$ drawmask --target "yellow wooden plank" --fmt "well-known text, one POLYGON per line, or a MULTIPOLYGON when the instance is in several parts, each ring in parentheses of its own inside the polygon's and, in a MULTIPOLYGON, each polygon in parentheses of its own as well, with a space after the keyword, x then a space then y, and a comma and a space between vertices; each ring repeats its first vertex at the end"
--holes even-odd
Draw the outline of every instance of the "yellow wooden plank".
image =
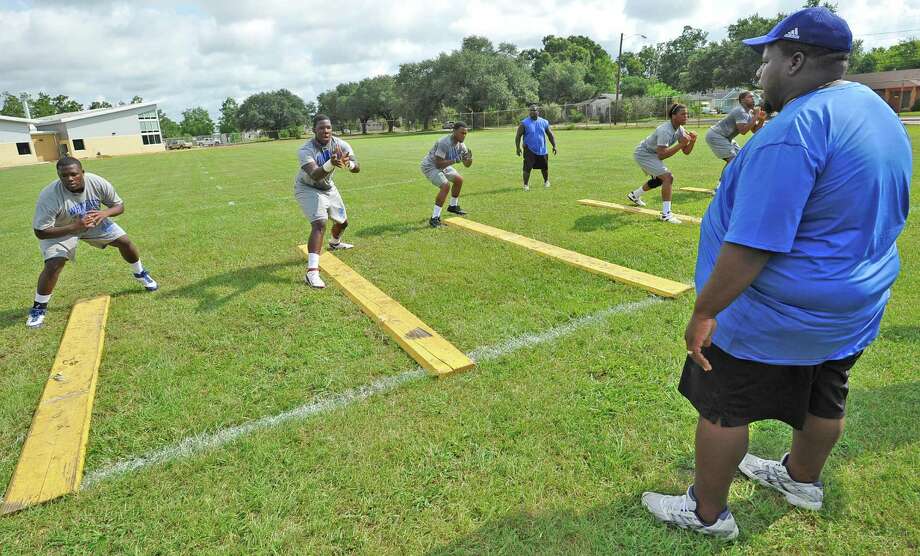
MULTIPOLYGON (((473 361, 417 317, 329 252, 323 254, 321 262, 321 270, 328 274, 365 313, 380 324, 385 331, 430 374, 441 377, 456 372, 468 370, 475 365, 473 361)), ((308 253, 306 245, 298 246, 303 253, 308 253)))
POLYGON ((542 255, 557 259, 579 268, 608 277, 625 284, 638 287, 664 297, 675 297, 688 290, 691 286, 624 267, 510 232, 472 221, 465 218, 452 218, 446 221, 451 226, 455 226, 488 236, 506 241, 532 250, 542 255))
POLYGON ((24 444, 21 456, 7 490, 0 514, 11 513, 67 494, 78 490, 82 476, 98 373, 104 342, 105 328, 110 302, 109 295, 78 302, 74 306, 53 365, 24 444))
POLYGON ((683 191, 708 194, 710 195, 714 195, 715 191, 711 189, 691 187, 680 187, 679 190, 683 191))
MULTIPOLYGON (((654 216, 659 216, 660 212, 658 211, 639 207, 629 206, 613 203, 588 199, 582 199, 577 202, 583 205, 612 209, 639 214, 654 216)), ((702 220, 697 217, 675 213, 676 217, 684 221, 700 224, 702 220)))

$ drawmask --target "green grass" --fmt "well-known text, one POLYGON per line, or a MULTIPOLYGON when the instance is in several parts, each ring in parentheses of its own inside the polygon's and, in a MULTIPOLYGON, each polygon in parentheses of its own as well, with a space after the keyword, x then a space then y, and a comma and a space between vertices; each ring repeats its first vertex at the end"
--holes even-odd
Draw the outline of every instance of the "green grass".
MULTIPOLYGON (((851 384, 848 430, 826 468, 827 506, 818 514, 791 509, 779 496, 738 478, 729 500, 743 533, 730 546, 657 525, 638 504, 643 489, 681 492, 692 478, 694 409, 675 391, 683 357, 682 332, 692 306, 692 295, 609 318, 564 337, 482 362, 474 371, 442 381, 422 379, 345 408, 246 436, 222 447, 101 482, 79 494, 0 519, 0 551, 4 554, 67 553, 551 553, 916 553, 920 544, 920 451, 917 420, 920 343, 920 230, 913 219, 900 239, 903 269, 877 341, 855 367, 851 384)), ((301 283, 305 263, 294 247, 305 240, 308 227, 291 194, 298 143, 289 141, 90 161, 86 168, 111 180, 127 203, 120 221, 163 289, 153 295, 140 292, 117 253, 80 246, 79 259, 63 273, 44 330, 30 331, 23 327, 41 260, 29 225, 37 192, 55 176, 48 164, 0 171, 0 251, 4 254, 0 292, 0 488, 11 475, 74 300, 102 293, 114 294, 89 441, 87 473, 201 433, 214 432, 415 368, 415 363, 335 287, 312 292, 301 283)), ((340 257, 466 352, 648 297, 643 292, 462 230, 426 228, 435 190, 419 173, 418 164, 436 136, 351 138, 364 170, 338 179, 352 222, 346 237, 358 247, 340 257)), ((649 130, 557 131, 561 154, 551 162, 553 188, 522 193, 512 132, 473 132, 468 139, 477 163, 467 170, 462 206, 478 221, 667 278, 690 282, 694 270, 698 226, 665 226, 650 219, 576 205, 581 197, 618 201, 643 178, 631 159, 632 148, 649 130)), ((712 187, 722 167, 701 142, 693 156, 669 160, 679 185, 712 187)), ((789 440, 789 431, 778 423, 761 423, 752 433, 752 451, 779 457, 789 440)), ((702 215, 708 196, 676 192, 675 211, 702 215)))

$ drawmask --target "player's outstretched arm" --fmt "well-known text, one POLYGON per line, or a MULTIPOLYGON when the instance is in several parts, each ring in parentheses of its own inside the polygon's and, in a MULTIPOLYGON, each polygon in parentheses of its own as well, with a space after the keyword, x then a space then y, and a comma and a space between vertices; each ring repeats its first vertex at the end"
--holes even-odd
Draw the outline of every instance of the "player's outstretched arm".
POLYGON ((33 232, 38 239, 50 239, 79 234, 91 227, 85 219, 79 219, 72 224, 65 226, 53 226, 43 229, 34 229, 33 232))
POLYGON ((557 155, 557 146, 555 138, 553 133, 551 129, 547 126, 546 130, 546 134, 549 141, 552 147, 554 156, 557 155))
POLYGON ((520 123, 516 131, 515 142, 517 156, 521 156, 522 153, 521 148, 521 140, 524 133, 524 126, 520 123))

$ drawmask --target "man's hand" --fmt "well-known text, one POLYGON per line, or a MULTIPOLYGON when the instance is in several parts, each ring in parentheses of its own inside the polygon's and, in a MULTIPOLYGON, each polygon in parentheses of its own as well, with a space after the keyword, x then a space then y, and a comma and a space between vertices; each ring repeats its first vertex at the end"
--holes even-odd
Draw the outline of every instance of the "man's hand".
POLYGON ((96 226, 104 220, 107 216, 100 211, 90 211, 83 217, 82 222, 86 228, 92 228, 96 226))
POLYGON ((552 146, 552 150, 554 155, 557 155, 557 148, 554 144, 554 146, 552 146))
POLYGON ((710 347, 712 336, 716 328, 716 321, 714 318, 705 316, 698 313, 694 312, 685 330, 685 338, 687 353, 692 359, 706 371, 711 371, 712 367, 708 360, 704 357, 700 350, 704 347, 710 347))
POLYGON ((689 135, 686 135, 682 133, 679 133, 677 139, 678 143, 683 147, 685 147, 690 143, 690 139, 689 135))
POLYGON ((518 147, 517 146, 516 151, 517 156, 521 156, 522 155, 522 151, 520 147, 518 147))
POLYGON ((348 167, 348 163, 350 159, 350 155, 341 151, 338 151, 332 155, 332 164, 336 167, 340 168, 344 168, 348 167))
POLYGON ((691 131, 689 132, 690 142, 695 142, 697 139, 697 133, 691 131))

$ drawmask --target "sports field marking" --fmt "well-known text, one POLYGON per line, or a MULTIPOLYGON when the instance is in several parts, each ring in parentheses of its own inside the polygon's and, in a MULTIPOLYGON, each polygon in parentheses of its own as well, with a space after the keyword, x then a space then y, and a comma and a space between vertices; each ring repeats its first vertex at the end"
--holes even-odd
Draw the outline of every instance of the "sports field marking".
MULTIPOLYGON (((104 466, 87 474, 81 488, 88 489, 104 481, 176 460, 190 457, 225 446, 240 438, 265 430, 273 429, 290 422, 301 421, 314 416, 335 411, 425 377, 427 372, 418 367, 335 395, 317 398, 310 402, 279 414, 264 417, 210 433, 204 433, 187 437, 174 444, 104 466)), ((657 297, 648 297, 638 301, 620 304, 583 317, 577 318, 542 332, 525 334, 494 345, 476 349, 468 354, 472 360, 479 362, 500 358, 520 350, 552 342, 584 328, 598 324, 613 316, 634 313, 664 301, 657 297)))
POLYGON ((100 361, 104 342, 105 328, 110 302, 110 296, 101 296, 92 299, 81 301, 74 305, 56 357, 24 443, 20 459, 15 469, 0 510, 0 514, 12 513, 78 490, 81 480, 100 361))
POLYGON ((634 270, 602 260, 513 233, 469 220, 465 218, 452 218, 446 221, 450 226, 454 226, 521 246, 545 256, 559 260, 571 265, 612 279, 618 282, 641 288, 658 295, 673 298, 691 289, 689 285, 634 270))
MULTIPOLYGON (((414 359, 431 374, 439 377, 471 369, 475 364, 472 360, 424 323, 420 319, 333 255, 327 251, 322 258, 320 269, 328 274, 361 309, 376 322, 414 359)), ((308 251, 306 244, 298 247, 306 255, 308 251)))
MULTIPOLYGON (((627 206, 615 203, 586 199, 582 199, 577 202, 582 205, 613 209, 628 212, 658 217, 661 213, 658 211, 639 207, 627 206)), ((676 217, 684 221, 700 224, 701 218, 674 213, 676 217)))
POLYGON ((711 189, 691 187, 680 187, 679 190, 683 191, 713 195, 715 194, 715 191, 711 189))

